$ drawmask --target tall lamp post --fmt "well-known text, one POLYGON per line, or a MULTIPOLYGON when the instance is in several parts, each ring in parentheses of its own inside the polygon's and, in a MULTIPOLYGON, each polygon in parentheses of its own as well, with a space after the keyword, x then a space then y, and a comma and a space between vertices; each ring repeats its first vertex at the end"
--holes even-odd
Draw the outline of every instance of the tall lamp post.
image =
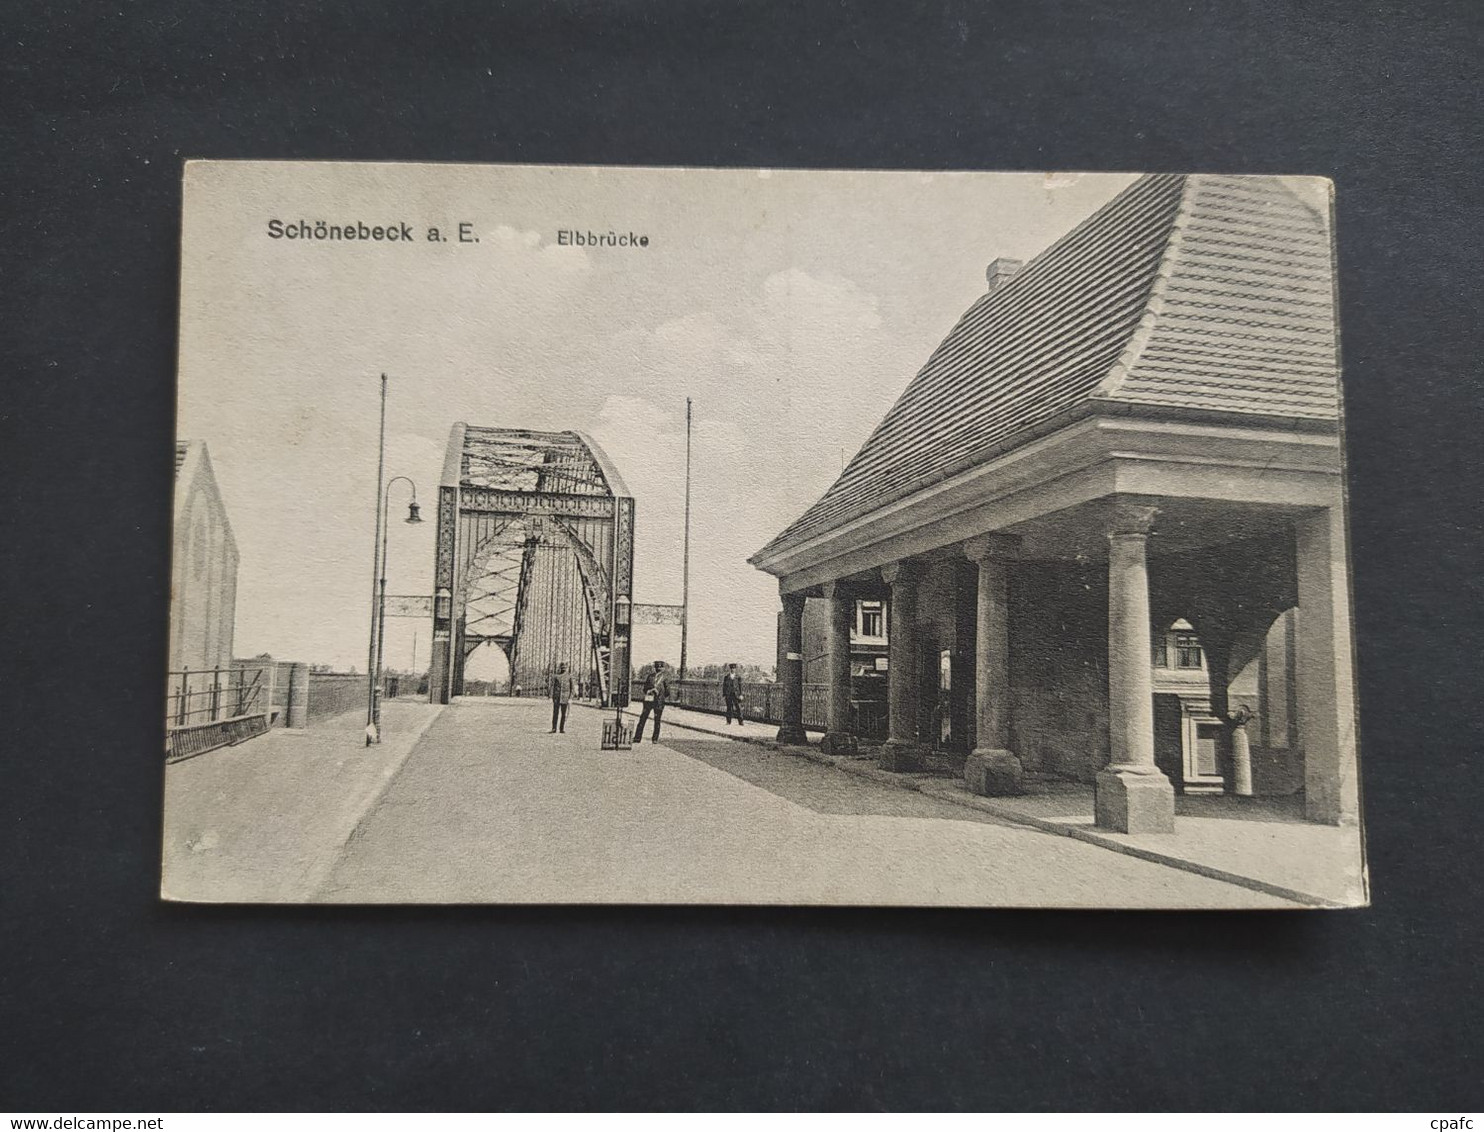
POLYGON ((366 723, 365 745, 369 747, 373 741, 377 712, 378 588, 381 571, 382 522, 383 514, 382 499, 384 466, 387 377, 384 372, 380 376, 380 418, 377 472, 376 476, 377 492, 374 511, 376 527, 373 543, 373 571, 368 656, 366 723))
POLYGON ((377 744, 381 742, 380 718, 381 702, 384 692, 383 666, 386 587, 387 544, 389 532, 389 511, 392 486, 399 481, 407 483, 413 493, 405 523, 418 524, 422 522, 416 497, 416 485, 409 477, 398 475, 387 481, 381 495, 384 501, 379 524, 381 535, 379 558, 378 598, 374 666, 375 678, 372 711, 372 729, 368 734, 368 744, 373 733, 377 744))
POLYGON ((689 560, 691 493, 691 432, 692 400, 686 397, 686 446, 683 557, 682 599, 679 679, 683 682, 687 677, 687 659, 689 596, 689 560))

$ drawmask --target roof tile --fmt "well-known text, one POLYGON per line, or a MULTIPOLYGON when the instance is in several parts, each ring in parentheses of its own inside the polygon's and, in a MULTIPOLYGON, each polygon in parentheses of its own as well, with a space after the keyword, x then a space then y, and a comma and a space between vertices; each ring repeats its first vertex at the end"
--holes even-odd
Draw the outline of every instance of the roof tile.
POLYGON ((1331 420, 1339 414, 1331 247, 1324 219, 1275 177, 1149 175, 1140 179, 968 309, 824 496, 764 548, 758 557, 817 535, 981 460, 1072 406, 1097 399, 1152 406, 1331 420))

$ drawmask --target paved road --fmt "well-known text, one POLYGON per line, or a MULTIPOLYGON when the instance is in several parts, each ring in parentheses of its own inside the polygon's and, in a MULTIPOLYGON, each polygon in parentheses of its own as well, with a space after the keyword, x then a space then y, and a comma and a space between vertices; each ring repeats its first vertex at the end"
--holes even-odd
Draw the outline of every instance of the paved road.
POLYGON ((383 744, 364 746, 364 717, 359 709, 300 730, 277 729, 237 746, 219 749, 166 767, 162 896, 183 901, 294 903, 312 899, 344 849, 349 836, 396 774, 424 731, 441 710, 424 703, 397 701, 384 705, 383 744))
POLYGON ((659 745, 644 744, 627 753, 599 751, 600 713, 575 705, 565 735, 548 735, 549 707, 541 700, 470 700, 453 704, 435 719, 362 817, 313 896, 318 900, 364 902, 684 902, 1069 905, 1284 907, 1280 899, 1010 823, 955 805, 861 779, 798 758, 719 738, 673 732, 659 745))

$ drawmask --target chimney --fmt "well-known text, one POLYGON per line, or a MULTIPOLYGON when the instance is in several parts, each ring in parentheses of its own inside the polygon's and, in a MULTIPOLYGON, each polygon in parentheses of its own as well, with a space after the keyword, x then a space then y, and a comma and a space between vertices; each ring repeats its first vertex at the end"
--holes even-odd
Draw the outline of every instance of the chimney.
POLYGON ((1022 260, 1005 257, 1000 257, 993 260, 989 265, 986 272, 989 293, 993 293, 1007 282, 1024 265, 1022 260))

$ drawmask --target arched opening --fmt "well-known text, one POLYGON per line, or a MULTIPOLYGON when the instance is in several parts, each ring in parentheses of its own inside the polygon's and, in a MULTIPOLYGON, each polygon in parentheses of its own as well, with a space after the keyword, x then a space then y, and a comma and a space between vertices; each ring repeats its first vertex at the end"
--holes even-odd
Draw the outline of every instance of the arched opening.
POLYGON ((1224 722, 1213 712, 1206 650, 1193 623, 1181 616, 1153 634, 1153 678, 1156 763, 1181 793, 1222 793, 1225 787, 1223 775, 1224 722))
POLYGON ((505 651, 497 642, 487 641, 477 645, 465 660, 463 696, 486 696, 507 695, 511 694, 510 664, 505 651))
POLYGON ((1191 619, 1178 618, 1153 635, 1153 673, 1156 763, 1182 793, 1194 794, 1231 792, 1233 788, 1233 728, 1240 724, 1248 742, 1253 787, 1256 794, 1294 794, 1302 786, 1302 761, 1298 751, 1294 644, 1297 609, 1288 609, 1264 628, 1260 623, 1227 645, 1224 687, 1213 690, 1211 657, 1191 619))

